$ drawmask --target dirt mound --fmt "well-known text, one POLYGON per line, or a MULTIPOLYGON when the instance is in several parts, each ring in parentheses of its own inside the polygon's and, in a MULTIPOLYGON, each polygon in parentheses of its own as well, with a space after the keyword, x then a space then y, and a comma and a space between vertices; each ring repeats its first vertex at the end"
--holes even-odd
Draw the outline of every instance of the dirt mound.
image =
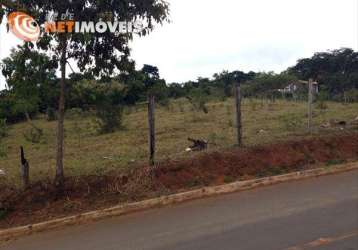
POLYGON ((309 165, 322 163, 331 164, 338 163, 350 159, 356 159, 358 156, 358 135, 350 135, 352 136, 321 138, 316 138, 308 140, 298 141, 262 146, 240 150, 237 149, 225 152, 217 152, 205 154, 197 158, 184 161, 165 163, 156 171, 156 178, 166 187, 173 190, 184 188, 196 183, 205 185, 212 184, 220 184, 231 179, 244 179, 301 170, 308 168, 309 165))
POLYGON ((317 138, 242 149, 234 149, 222 152, 203 153, 199 156, 187 160, 162 162, 155 168, 144 166, 121 172, 113 172, 105 176, 84 176, 67 178, 64 189, 60 190, 54 188, 50 180, 34 183, 27 191, 22 192, 12 187, 6 186, 0 187, 0 228, 5 228, 17 225, 22 225, 106 207, 123 202, 130 202, 176 192, 206 185, 217 185, 234 181, 279 174, 312 168, 313 164, 335 164, 358 159, 358 134, 337 137, 317 138))

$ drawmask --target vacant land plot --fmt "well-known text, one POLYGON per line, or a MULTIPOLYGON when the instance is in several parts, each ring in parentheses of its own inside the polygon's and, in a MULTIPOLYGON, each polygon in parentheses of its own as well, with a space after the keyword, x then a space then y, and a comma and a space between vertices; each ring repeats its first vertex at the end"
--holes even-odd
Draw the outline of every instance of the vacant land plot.
POLYGON ((162 162, 155 168, 145 166, 119 171, 114 171, 101 176, 82 176, 66 178, 64 189, 55 189, 51 182, 45 180, 33 183, 25 192, 8 186, 0 185, 0 229, 18 225, 23 225, 98 209, 133 201, 137 201, 201 187, 224 184, 239 180, 246 180, 320 167, 329 167, 340 163, 358 160, 358 133, 352 133, 349 135, 307 139, 252 147, 245 149, 232 148, 218 152, 203 153, 189 159, 162 162))
MULTIPOLYGON (((135 107, 126 108, 124 119, 124 129, 111 134, 98 135, 94 129, 93 117, 89 114, 82 116, 68 115, 65 124, 65 155, 64 160, 65 172, 66 176, 92 175, 101 175, 111 171, 141 165, 147 161, 147 113, 145 105, 139 105, 135 107)), ((185 99, 173 101, 166 107, 158 106, 156 116, 157 150, 157 160, 178 159, 192 157, 193 153, 186 153, 185 149, 189 144, 186 138, 191 137, 209 140, 209 151, 217 150, 232 147, 235 143, 236 133, 234 112, 235 108, 233 99, 221 102, 211 102, 207 105, 210 113, 197 112, 185 99)), ((279 101, 273 102, 254 99, 254 100, 245 99, 243 105, 243 122, 244 144, 248 146, 258 145, 275 142, 279 140, 290 140, 299 138, 308 137, 307 128, 307 104, 302 102, 279 101)), ((31 166, 31 177, 33 181, 50 178, 54 176, 56 144, 56 122, 47 122, 44 118, 40 117, 33 122, 45 132, 40 143, 33 144, 26 140, 23 134, 30 130, 30 125, 26 123, 17 124, 10 127, 9 134, 2 142, 6 155, 0 159, 0 168, 6 172, 6 178, 2 177, 1 182, 18 183, 19 179, 19 149, 20 145, 24 146, 27 158, 31 166)), ((314 116, 315 134, 342 134, 349 133, 357 128, 353 127, 338 126, 327 128, 320 128, 320 125, 333 119, 350 123, 358 116, 358 104, 351 104, 345 105, 333 102, 315 106, 314 116)))

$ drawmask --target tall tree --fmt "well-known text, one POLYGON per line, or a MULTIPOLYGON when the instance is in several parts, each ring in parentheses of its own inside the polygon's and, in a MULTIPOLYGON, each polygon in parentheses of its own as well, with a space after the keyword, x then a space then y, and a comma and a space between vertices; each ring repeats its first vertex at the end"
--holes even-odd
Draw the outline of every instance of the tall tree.
POLYGON ((2 72, 6 79, 10 91, 14 96, 16 102, 14 106, 17 112, 25 114, 28 121, 30 120, 30 113, 37 112, 41 103, 41 95, 44 91, 48 91, 50 83, 56 81, 56 75, 57 62, 52 60, 45 54, 30 49, 26 46, 18 46, 17 50, 13 49, 9 57, 5 58, 2 63, 2 72))
MULTIPOLYGON (((44 33, 36 43, 36 47, 54 55, 58 62, 61 73, 59 106, 58 119, 57 148, 55 185, 61 187, 64 183, 63 153, 64 147, 64 122, 65 100, 66 70, 66 65, 69 59, 75 60, 79 69, 83 72, 89 72, 96 76, 102 77, 110 75, 116 70, 125 71, 133 67, 133 62, 129 60, 130 50, 127 43, 133 38, 133 31, 124 34, 107 32, 101 33, 44 33)), ((84 22, 96 22, 100 20, 109 21, 119 21, 131 23, 137 20, 141 20, 143 25, 140 35, 145 35, 152 31, 156 23, 162 23, 168 19, 168 3, 162 0, 75 0, 69 1, 47 0, 2 0, 5 10, 0 12, 0 22, 4 13, 5 15, 15 10, 22 9, 37 20, 40 24, 45 21, 49 13, 58 13, 60 17, 63 13, 72 13, 74 20, 84 22)))
POLYGON ((320 88, 327 91, 331 95, 339 94, 351 89, 358 89, 358 52, 348 48, 343 48, 341 49, 316 53, 310 58, 299 59, 296 65, 287 70, 301 79, 307 80, 312 77, 320 83, 320 88))

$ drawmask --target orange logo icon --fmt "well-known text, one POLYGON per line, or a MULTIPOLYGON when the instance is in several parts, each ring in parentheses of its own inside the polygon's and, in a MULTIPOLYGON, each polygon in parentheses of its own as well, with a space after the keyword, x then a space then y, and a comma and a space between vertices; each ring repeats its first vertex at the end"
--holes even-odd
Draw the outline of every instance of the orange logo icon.
POLYGON ((8 23, 11 30, 15 36, 27 42, 33 41, 37 41, 40 35, 40 27, 36 21, 30 16, 22 12, 12 12, 8 17, 8 23))

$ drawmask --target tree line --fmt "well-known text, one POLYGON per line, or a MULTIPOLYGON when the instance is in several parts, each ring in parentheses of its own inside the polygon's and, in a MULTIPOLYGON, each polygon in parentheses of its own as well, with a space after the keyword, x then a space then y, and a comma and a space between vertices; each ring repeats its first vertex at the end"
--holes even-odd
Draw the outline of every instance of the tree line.
MULTIPOLYGON (((341 101, 348 97, 350 101, 358 101, 358 53, 350 49, 341 49, 328 52, 317 53, 311 58, 300 59, 296 65, 279 74, 272 72, 263 73, 259 72, 225 71, 214 74, 212 78, 204 78, 200 77, 196 80, 182 83, 168 83, 161 78, 157 66, 145 65, 139 70, 135 70, 134 63, 129 70, 110 77, 109 76, 98 78, 89 73, 72 73, 66 80, 65 102, 66 109, 96 110, 103 114, 105 110, 115 108, 120 111, 123 107, 145 102, 149 93, 154 94, 158 102, 163 105, 167 105, 169 98, 187 98, 198 106, 210 99, 224 99, 233 96, 233 84, 241 83, 243 97, 249 97, 268 98, 272 97, 279 98, 283 95, 277 91, 292 82, 313 78, 319 83, 320 95, 323 99, 341 101)), ((58 61, 25 45, 13 50, 10 56, 2 61, 2 72, 7 81, 8 88, 0 92, 0 119, 6 119, 10 123, 18 122, 39 113, 50 114, 54 113, 58 107, 60 79, 55 75, 58 67, 58 61)), ((308 93, 302 92, 303 98, 308 93)))

